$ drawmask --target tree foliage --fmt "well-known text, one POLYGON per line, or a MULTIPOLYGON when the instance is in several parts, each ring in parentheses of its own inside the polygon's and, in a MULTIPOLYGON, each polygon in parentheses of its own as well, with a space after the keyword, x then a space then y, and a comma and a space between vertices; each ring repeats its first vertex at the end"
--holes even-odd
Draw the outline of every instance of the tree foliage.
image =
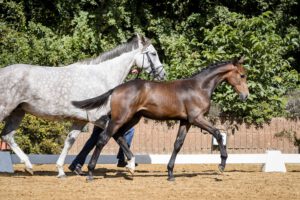
MULTIPOLYGON (((151 38, 167 70, 169 80, 179 79, 190 75, 211 63, 229 59, 241 55, 246 55, 245 65, 248 70, 248 82, 251 95, 247 102, 240 102, 232 88, 224 83, 218 87, 213 97, 213 101, 219 106, 223 114, 241 118, 249 122, 261 123, 277 116, 287 116, 286 107, 292 105, 287 103, 294 91, 299 91, 300 39, 300 22, 298 14, 300 7, 298 0, 276 0, 272 1, 262 0, 233 0, 221 1, 203 0, 199 1, 189 0, 140 1, 134 0, 73 0, 57 0, 51 1, 25 0, 11 1, 0 1, 0 68, 11 64, 23 63, 52 66, 60 66, 72 63, 81 59, 94 56, 123 42, 136 32, 140 32, 151 38)), ((57 152, 54 142, 61 145, 62 135, 66 135, 69 124, 46 121, 27 115, 18 133, 18 140, 28 152, 41 152, 46 153, 57 152)))

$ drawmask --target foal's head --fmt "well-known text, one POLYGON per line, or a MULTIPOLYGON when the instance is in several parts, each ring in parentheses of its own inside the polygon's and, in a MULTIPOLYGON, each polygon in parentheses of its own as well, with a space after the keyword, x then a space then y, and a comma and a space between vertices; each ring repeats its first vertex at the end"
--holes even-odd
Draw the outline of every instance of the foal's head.
POLYGON ((143 36, 141 36, 137 34, 139 46, 139 48, 141 51, 141 53, 137 54, 135 58, 135 63, 138 67, 142 68, 149 74, 153 76, 157 79, 162 80, 165 78, 165 74, 166 74, 161 62, 160 61, 157 51, 151 43, 149 39, 143 36))
POLYGON ((249 94, 248 86, 247 84, 246 77, 247 79, 246 70, 243 66, 244 58, 245 57, 240 57, 242 58, 236 59, 232 62, 233 68, 233 70, 232 70, 225 75, 225 79, 229 84, 233 86, 236 92, 239 93, 240 98, 244 101, 248 98, 249 94))

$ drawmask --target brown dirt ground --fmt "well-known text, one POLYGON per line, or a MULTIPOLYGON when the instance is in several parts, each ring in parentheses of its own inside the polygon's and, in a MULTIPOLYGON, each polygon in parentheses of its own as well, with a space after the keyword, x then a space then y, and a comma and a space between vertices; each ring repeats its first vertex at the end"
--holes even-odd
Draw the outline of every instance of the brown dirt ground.
POLYGON ((173 199, 231 199, 235 200, 246 199, 270 199, 274 200, 281 199, 300 199, 300 165, 287 165, 288 173, 265 173, 261 172, 261 165, 227 165, 226 172, 219 174, 216 165, 175 165, 176 182, 167 182, 166 165, 147 165, 141 164, 137 167, 133 180, 124 169, 115 167, 115 165, 97 165, 97 169, 95 172, 95 180, 89 183, 85 181, 85 177, 76 176, 68 172, 68 177, 64 179, 58 179, 55 165, 34 165, 35 175, 33 176, 27 175, 23 169, 23 165, 15 165, 16 174, 0 174, 0 199, 6 200, 49 199, 73 199, 71 200, 84 199, 141 199, 145 200, 150 199, 160 200, 173 199))

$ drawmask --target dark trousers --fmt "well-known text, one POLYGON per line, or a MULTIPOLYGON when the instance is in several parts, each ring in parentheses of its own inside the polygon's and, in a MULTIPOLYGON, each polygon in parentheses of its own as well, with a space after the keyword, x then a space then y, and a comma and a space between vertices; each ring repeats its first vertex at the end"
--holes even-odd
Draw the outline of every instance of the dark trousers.
MULTIPOLYGON (((69 169, 73 171, 78 164, 79 164, 82 166, 84 165, 86 158, 90 152, 90 151, 96 146, 100 133, 104 130, 100 128, 96 126, 95 126, 91 135, 80 152, 73 161, 71 165, 70 164, 69 169)), ((134 128, 132 128, 124 134, 124 137, 129 147, 131 144, 134 132, 134 128)), ((117 157, 119 160, 120 161, 124 161, 125 159, 123 151, 120 147, 119 150, 117 157)))

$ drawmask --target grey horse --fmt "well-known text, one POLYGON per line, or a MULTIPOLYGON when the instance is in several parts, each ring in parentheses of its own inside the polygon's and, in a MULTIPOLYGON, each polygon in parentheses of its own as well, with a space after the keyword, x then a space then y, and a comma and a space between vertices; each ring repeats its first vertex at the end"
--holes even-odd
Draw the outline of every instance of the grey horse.
POLYGON ((85 60, 63 67, 56 67, 36 66, 24 64, 16 64, 0 69, 0 121, 5 121, 5 126, 1 133, 2 139, 9 144, 11 148, 25 165, 25 170, 33 175, 32 165, 27 155, 23 152, 14 139, 14 135, 26 112, 42 118, 57 120, 73 120, 73 124, 64 144, 64 147, 57 161, 56 165, 58 169, 58 177, 64 177, 65 175, 63 168, 66 156, 69 150, 87 122, 91 122, 104 129, 106 121, 104 118, 111 109, 107 107, 85 111, 75 107, 71 104, 71 100, 82 100, 96 96, 109 90, 122 83, 125 79, 134 65, 145 70, 149 74, 153 75, 159 79, 164 79, 165 73, 156 51, 148 38, 137 35, 126 43, 120 45, 108 52, 102 54, 95 58, 85 60))

